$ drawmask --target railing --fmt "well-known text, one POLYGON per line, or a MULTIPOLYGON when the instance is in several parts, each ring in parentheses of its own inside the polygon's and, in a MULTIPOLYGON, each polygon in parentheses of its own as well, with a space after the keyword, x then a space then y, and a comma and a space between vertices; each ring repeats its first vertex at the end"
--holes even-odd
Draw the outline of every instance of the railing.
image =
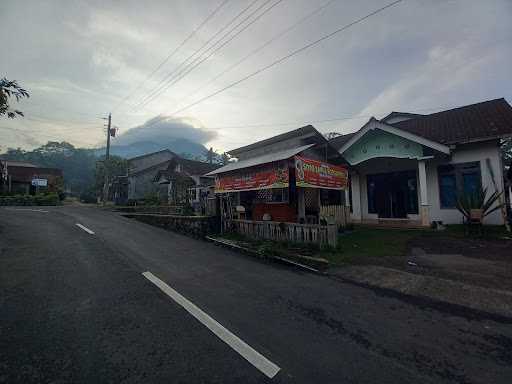
POLYGON ((336 247, 337 241, 337 225, 332 224, 328 225, 319 225, 303 224, 283 222, 242 220, 232 220, 233 226, 235 231, 240 234, 250 238, 263 239, 278 241, 287 241, 299 243, 325 245, 336 247))
POLYGON ((326 219, 328 223, 334 223, 338 226, 346 227, 350 220, 350 207, 342 205, 326 205, 320 207, 320 217, 326 219))

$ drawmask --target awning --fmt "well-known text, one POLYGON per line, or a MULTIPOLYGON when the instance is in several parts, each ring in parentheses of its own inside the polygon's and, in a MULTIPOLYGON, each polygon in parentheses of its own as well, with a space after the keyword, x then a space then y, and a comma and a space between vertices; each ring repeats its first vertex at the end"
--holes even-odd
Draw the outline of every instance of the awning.
POLYGON ((304 146, 303 146, 285 150, 274 152, 244 160, 239 161, 230 163, 220 168, 206 174, 205 176, 212 176, 217 174, 224 173, 244 168, 247 168, 263 164, 270 163, 290 158, 303 151, 310 148, 316 144, 309 144, 304 146))

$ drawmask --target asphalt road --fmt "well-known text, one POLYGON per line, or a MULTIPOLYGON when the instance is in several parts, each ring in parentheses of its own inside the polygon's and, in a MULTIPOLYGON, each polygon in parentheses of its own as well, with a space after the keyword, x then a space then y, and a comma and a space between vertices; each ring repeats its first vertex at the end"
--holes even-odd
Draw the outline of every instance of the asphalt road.
POLYGON ((445 307, 434 306, 276 264, 269 264, 216 246, 121 217, 115 213, 93 208, 65 206, 48 208, 0 208, 0 383, 314 383, 512 383, 512 324, 445 307), (257 352, 281 370, 271 379, 220 338, 176 301, 141 274, 147 271, 151 273, 257 352), (78 223, 95 234, 87 233, 78 223))

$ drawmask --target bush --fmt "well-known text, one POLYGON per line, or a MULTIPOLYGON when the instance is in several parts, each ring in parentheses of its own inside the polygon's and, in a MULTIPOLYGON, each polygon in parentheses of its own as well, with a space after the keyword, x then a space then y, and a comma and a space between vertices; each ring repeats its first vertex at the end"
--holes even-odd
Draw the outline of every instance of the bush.
POLYGON ((28 195, 16 195, 10 196, 0 197, 0 206, 33 206, 37 205, 40 206, 44 206, 59 205, 60 203, 59 195, 56 193, 44 193, 46 194, 28 195))
POLYGON ((151 206, 156 205, 160 205, 160 200, 157 194, 155 193, 149 193, 144 196, 144 205, 149 205, 151 206))

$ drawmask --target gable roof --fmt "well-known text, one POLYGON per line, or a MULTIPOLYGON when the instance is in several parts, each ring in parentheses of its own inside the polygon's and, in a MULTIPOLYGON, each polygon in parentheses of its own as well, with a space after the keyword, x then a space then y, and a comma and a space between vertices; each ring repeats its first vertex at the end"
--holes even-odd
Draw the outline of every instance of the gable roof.
POLYGON ((382 122, 372 117, 362 128, 350 137, 341 147, 338 151, 342 154, 371 130, 378 129, 403 138, 410 141, 415 142, 424 146, 443 153, 448 154, 450 153, 450 148, 445 145, 439 143, 413 133, 399 129, 391 125, 382 122))
POLYGON ((458 144, 512 136, 512 108, 504 98, 500 98, 469 105, 427 115, 419 116, 415 118, 398 122, 391 125, 400 129, 429 139, 444 144, 458 144))
MULTIPOLYGON (((500 98, 426 115, 419 115, 400 112, 392 112, 380 121, 388 125, 444 145, 459 144, 512 136, 512 108, 504 98, 500 98), (406 116, 412 118, 395 123, 386 123, 391 117, 406 116)), ((334 147, 339 150, 356 134, 365 127, 363 126, 359 131, 333 138, 328 142, 334 147)))
POLYGON ((386 122, 389 120, 390 120, 397 117, 403 117, 408 119, 413 118, 415 118, 423 115, 419 114, 404 112, 392 111, 392 112, 383 118, 382 117, 381 121, 386 122))
POLYGON ((166 152, 174 156, 176 156, 176 154, 170 150, 168 149, 164 149, 159 151, 148 153, 134 157, 127 159, 130 163, 130 161, 139 160, 143 158, 149 157, 154 155, 166 152))
POLYGON ((252 144, 228 151, 229 155, 235 156, 241 153, 269 145, 290 139, 295 137, 299 137, 307 135, 321 137, 320 140, 327 141, 320 132, 319 132, 311 125, 307 125, 294 130, 283 133, 263 140, 257 142, 252 144))
POLYGON ((230 163, 205 175, 207 176, 211 176, 216 174, 228 172, 239 169, 252 167, 257 165, 264 164, 287 159, 314 146, 316 144, 310 144, 303 146, 299 147, 270 153, 255 157, 230 163))
POLYGON ((164 161, 147 167, 132 171, 128 170, 128 176, 132 177, 135 176, 141 175, 145 173, 153 171, 156 169, 164 167, 168 167, 168 165, 171 161, 171 159, 164 161))

